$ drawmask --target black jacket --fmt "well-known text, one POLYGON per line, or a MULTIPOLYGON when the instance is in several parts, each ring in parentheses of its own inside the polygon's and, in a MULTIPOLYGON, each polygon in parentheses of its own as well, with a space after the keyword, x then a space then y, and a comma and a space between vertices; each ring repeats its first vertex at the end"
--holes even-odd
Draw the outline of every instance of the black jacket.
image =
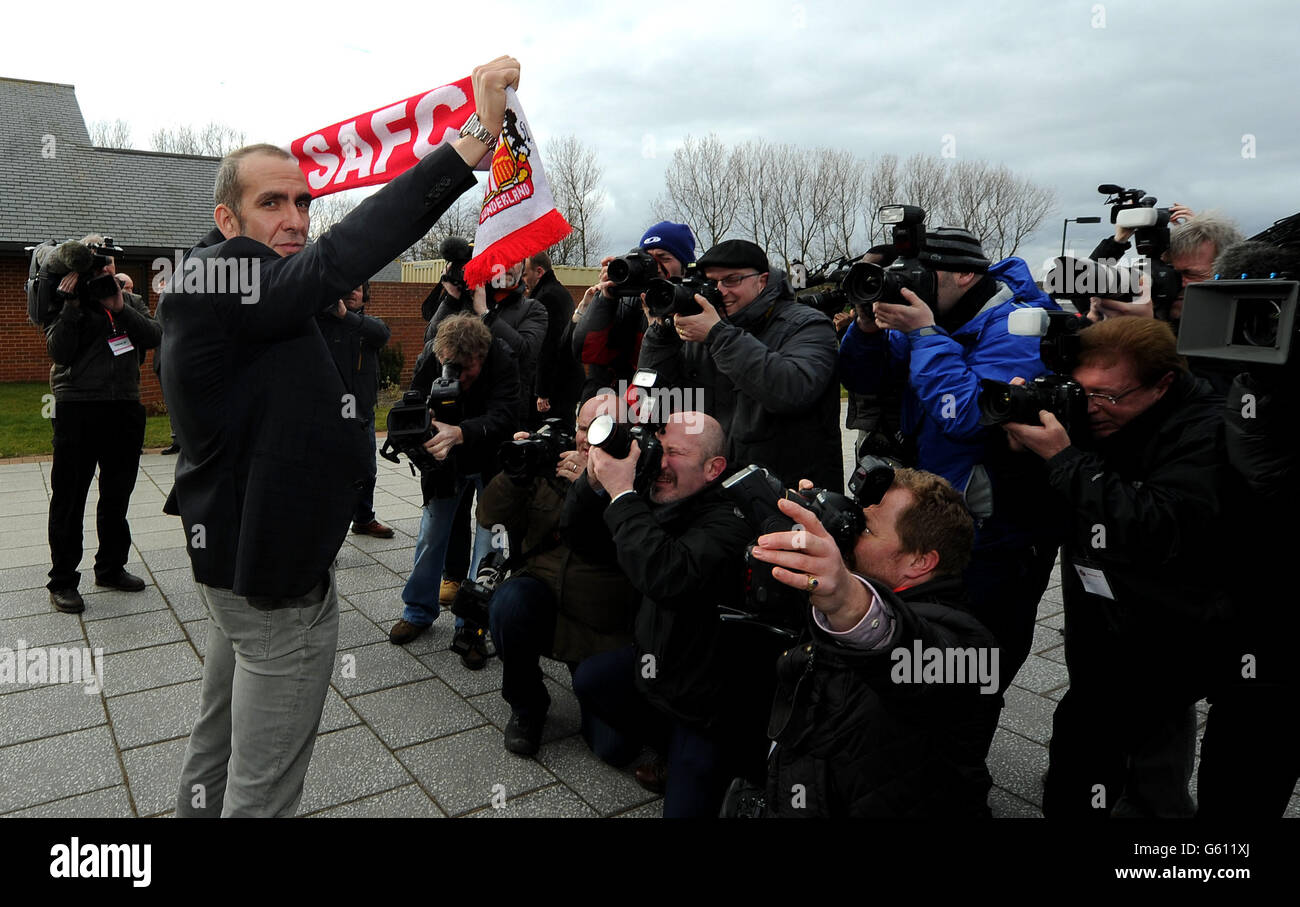
POLYGON ((117 401, 139 401, 139 367, 147 350, 158 347, 162 336, 162 327, 149 313, 143 298, 125 291, 123 311, 111 315, 99 304, 64 304, 60 313, 46 328, 47 350, 52 361, 50 383, 56 402, 117 401), (135 351, 115 355, 109 345, 109 337, 124 333, 130 340, 135 351))
POLYGON ((844 468, 839 425, 839 385, 836 378, 838 347, 832 321, 813 307, 797 303, 783 272, 771 271, 766 289, 752 303, 728 320, 715 325, 704 343, 684 343, 671 328, 661 323, 646 330, 638 366, 659 372, 658 386, 703 390, 703 409, 718 420, 727 436, 727 460, 732 467, 757 463, 774 472, 788 487, 797 487, 798 479, 809 478, 819 487, 842 492, 844 468))
POLYGON ((356 398, 356 411, 362 422, 373 422, 379 387, 378 351, 389 342, 391 331, 382 320, 364 314, 364 308, 354 312, 350 310, 341 320, 330 313, 318 315, 318 325, 346 387, 356 398))
POLYGON ((1222 494, 1226 477, 1221 405, 1204 381, 1181 373, 1156 404, 1107 438, 1094 440, 1090 451, 1072 445, 1046 462, 1053 496, 1044 503, 1063 527, 1062 576, 1066 618, 1066 652, 1073 684, 1113 682, 1138 687, 1143 677, 1166 688, 1193 679, 1202 668, 1207 644, 1220 632, 1227 612, 1224 574, 1228 561, 1222 519, 1222 494), (1076 565, 1102 570, 1114 599, 1086 591, 1076 565))
POLYGON ((574 359, 570 350, 561 346, 561 339, 570 323, 575 307, 573 297, 556 278, 553 270, 548 270, 533 289, 533 298, 547 310, 547 330, 538 358, 535 386, 533 390, 534 397, 549 399, 552 410, 545 415, 563 418, 570 422, 574 420, 574 412, 582 382, 581 371, 574 359))
POLYGON ((316 313, 363 282, 429 230, 457 196, 475 185, 471 171, 450 146, 437 150, 368 199, 301 253, 281 258, 267 246, 243 236, 227 240, 215 229, 189 255, 202 259, 221 257, 258 265, 259 301, 247 305, 236 293, 166 293, 158 306, 166 361, 161 378, 181 449, 168 511, 182 516, 196 581, 251 597, 280 600, 304 595, 323 579, 345 538, 355 508, 357 483, 366 476, 370 445, 358 421, 342 418, 344 385, 317 326, 316 313))
POLYGON ((996 692, 982 693, 980 683, 896 683, 905 663, 891 654, 900 649, 912 658, 917 641, 925 649, 971 648, 988 652, 996 643, 986 629, 965 610, 960 579, 938 579, 894 594, 872 582, 894 616, 894 635, 887 647, 872 652, 845 647, 814 625, 811 638, 784 653, 778 664, 779 687, 768 732, 777 745, 770 755, 766 814, 785 817, 858 817, 895 818, 986 817, 986 798, 992 782, 985 763, 988 723, 1001 706, 996 692))
MULTIPOLYGON (((536 373, 538 357, 547 331, 547 314, 542 304, 525 296, 522 284, 509 292, 488 287, 488 313, 483 321, 491 330, 494 337, 505 342, 516 358, 520 383, 520 395, 518 417, 526 421, 533 404, 531 393, 536 373)), ((472 293, 463 293, 458 300, 447 295, 425 329, 426 348, 436 335, 436 331, 443 320, 453 314, 473 313, 472 293)))
POLYGON ((646 322, 640 298, 631 296, 610 299, 602 294, 596 294, 572 332, 569 348, 584 372, 585 379, 580 397, 584 400, 606 387, 617 390, 619 381, 630 382, 636 370, 646 322))
MULTIPOLYGON (((464 390, 459 398, 460 412, 459 426, 465 439, 451 453, 457 472, 462 475, 480 474, 486 478, 498 472, 498 452, 501 445, 510 438, 516 427, 521 388, 516 357, 504 341, 495 338, 478 376, 468 390, 464 390)), ((410 388, 427 397, 434 380, 441 375, 442 366, 433 352, 433 341, 429 341, 416 364, 410 388)), ((426 505, 435 495, 436 483, 429 472, 421 476, 422 491, 426 505)))
MULTIPOLYGON (((680 720, 698 727, 709 727, 723 714, 727 679, 722 668, 727 654, 721 651, 719 606, 739 605, 743 587, 744 551, 753 534, 715 484, 684 500, 656 507, 637 494, 626 494, 607 507, 604 517, 614 537, 620 567, 643 596, 635 621, 634 635, 637 648, 637 686, 654 705, 680 720)), ((577 490, 589 502, 597 496, 582 477, 577 490)))

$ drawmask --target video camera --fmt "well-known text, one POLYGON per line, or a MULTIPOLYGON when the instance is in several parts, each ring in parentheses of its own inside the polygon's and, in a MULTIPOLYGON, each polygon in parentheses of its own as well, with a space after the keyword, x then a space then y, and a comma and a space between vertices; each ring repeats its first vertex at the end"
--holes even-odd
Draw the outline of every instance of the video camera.
MULTIPOLYGON (((784 488, 781 481, 761 466, 750 465, 722 483, 723 494, 734 504, 737 513, 757 536, 794 530, 795 522, 779 510, 777 503, 783 497, 810 510, 835 541, 842 557, 847 559, 866 526, 863 509, 879 503, 892 483, 897 462, 867 454, 860 458, 848 483, 849 496, 818 488, 797 491, 784 488)), ((746 553, 747 572, 746 603, 752 618, 762 623, 797 632, 804 626, 803 606, 807 605, 807 593, 773 579, 772 564, 753 558, 751 544, 746 553)))
POLYGON ((1248 241, 1224 251, 1221 261, 1237 273, 1215 275, 1213 280, 1187 286, 1178 338, 1179 354, 1235 361, 1247 366, 1278 368, 1293 363, 1291 355, 1298 326, 1297 307, 1300 302, 1300 213, 1280 221, 1248 241))
POLYGON ((441 376, 434 380, 430 393, 424 397, 417 389, 404 392, 401 403, 390 408, 387 419, 387 439, 378 453, 390 462, 399 463, 399 454, 405 454, 410 462, 412 473, 417 469, 434 477, 434 497, 449 497, 455 493, 455 470, 452 456, 440 461, 425 449, 424 445, 435 436, 437 430, 433 423, 458 424, 461 416, 459 402, 461 366, 452 361, 443 365, 441 376))
POLYGON ((528 438, 505 442, 500 449, 500 459, 503 472, 512 480, 519 481, 540 477, 553 477, 561 454, 567 451, 576 449, 576 436, 563 418, 548 418, 538 430, 529 434, 528 438))
MULTIPOLYGON (((616 459, 625 459, 629 454, 632 441, 637 441, 640 451, 634 474, 634 491, 642 496, 648 494, 662 467, 663 447, 657 436, 665 424, 657 410, 655 397, 648 395, 635 414, 636 422, 630 426, 616 421, 609 414, 602 414, 593 419, 588 429, 588 440, 591 445, 600 449, 616 459)), ((629 396, 634 388, 652 390, 658 375, 652 370, 641 369, 634 374, 629 391, 629 396)))
POLYGON ((98 303, 117 294, 121 288, 112 274, 96 274, 126 252, 107 236, 100 244, 88 244, 70 239, 60 244, 52 239, 25 249, 30 255, 28 280, 25 285, 28 301, 28 313, 31 323, 45 327, 58 316, 66 299, 76 298, 82 303, 98 303), (79 275, 75 293, 66 293, 58 288, 63 276, 74 272, 79 275))
POLYGON ((1148 275, 1151 282, 1151 295, 1154 311, 1164 314, 1182 290, 1181 279, 1175 269, 1162 259, 1170 244, 1170 209, 1155 207, 1157 198, 1145 195, 1143 189, 1127 189, 1115 184, 1098 185, 1098 192, 1108 196, 1103 204, 1111 205, 1110 221, 1117 226, 1134 229, 1134 243, 1137 254, 1147 258, 1150 263, 1148 275))

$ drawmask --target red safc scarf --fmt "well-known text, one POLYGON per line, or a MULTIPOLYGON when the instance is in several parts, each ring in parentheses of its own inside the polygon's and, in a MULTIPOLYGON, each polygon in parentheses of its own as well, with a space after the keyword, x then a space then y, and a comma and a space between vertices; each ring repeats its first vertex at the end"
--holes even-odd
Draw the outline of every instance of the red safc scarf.
MULTIPOLYGON (((466 78, 327 127, 292 142, 288 150, 294 154, 315 198, 351 188, 382 184, 404 172, 443 143, 454 140, 475 108, 471 78, 466 78)), ((488 181, 475 240, 475 257, 466 265, 465 278, 471 287, 485 284, 521 260, 562 240, 572 229, 555 207, 531 131, 513 89, 508 89, 505 127, 490 161, 488 181)))
POLYGON ((335 124, 292 142, 288 149, 297 159, 315 198, 343 190, 385 183, 408 169, 446 141, 454 140, 475 108, 471 78, 466 78, 335 124))

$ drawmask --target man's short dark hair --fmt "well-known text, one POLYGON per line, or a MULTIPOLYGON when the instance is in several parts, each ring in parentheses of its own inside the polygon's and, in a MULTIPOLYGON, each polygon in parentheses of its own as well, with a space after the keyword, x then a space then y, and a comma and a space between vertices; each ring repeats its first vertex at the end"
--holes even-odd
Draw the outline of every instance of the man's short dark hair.
POLYGON ((478 316, 470 314, 459 314, 447 318, 439 325, 433 344, 434 353, 441 362, 456 361, 465 366, 472 359, 485 359, 492 344, 491 331, 478 316))
POLYGON ((912 501, 897 518, 896 529, 903 551, 913 554, 923 554, 932 550, 939 554, 939 565, 934 569, 937 576, 957 575, 963 572, 970 559, 974 536, 973 519, 960 494, 941 476, 920 470, 903 468, 896 470, 892 487, 908 491, 912 501))
POLYGON ((243 188, 239 175, 240 166, 243 159, 254 154, 265 154, 295 161, 294 156, 280 147, 265 143, 244 146, 231 152, 221 159, 214 187, 214 200, 216 205, 224 205, 238 217, 241 212, 240 208, 243 188))
POLYGON ((550 256, 545 252, 539 252, 529 256, 528 263, 528 267, 540 267, 545 271, 549 271, 553 270, 552 262, 550 256))

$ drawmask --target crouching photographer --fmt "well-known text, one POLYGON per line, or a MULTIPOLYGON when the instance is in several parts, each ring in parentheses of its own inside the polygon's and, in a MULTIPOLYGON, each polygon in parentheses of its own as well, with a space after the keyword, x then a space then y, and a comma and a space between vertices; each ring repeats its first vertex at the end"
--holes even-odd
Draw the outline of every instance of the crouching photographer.
POLYGON ((158 347, 163 332, 140 297, 124 291, 115 278, 114 255, 123 251, 98 235, 89 235, 82 240, 40 246, 33 252, 33 279, 29 284, 29 316, 45 328, 48 352, 52 361, 50 381, 55 400, 54 445, 48 530, 52 564, 48 586, 53 607, 67 613, 81 613, 86 607, 78 590, 84 510, 89 487, 99 466, 99 497, 96 522, 99 546, 94 565, 96 585, 127 591, 144 590, 144 581, 124 570, 131 542, 127 511, 137 474, 146 421, 139 394, 139 367, 147 350, 158 347))
MULTIPOLYGON (((739 604, 744 550, 752 533, 717 487, 726 466, 724 434, 716 420, 700 412, 674 413, 654 438, 662 447, 662 462, 652 475, 637 476, 642 444, 633 440, 622 459, 593 446, 585 479, 578 480, 575 506, 601 513, 613 535, 619 565, 642 596, 634 628, 635 644, 583 660, 574 675, 574 691, 581 703, 625 736, 650 745, 667 760, 664 817, 716 816, 738 758, 736 732, 729 722, 735 698, 743 695, 747 679, 728 674, 721 636, 720 605, 739 604)), ((594 442, 605 443, 592 428, 594 442)))
MULTIPOLYGON (((609 393, 588 399, 579 412, 576 433, 566 436, 553 422, 534 435, 521 431, 502 449, 502 471, 487 484, 477 510, 481 526, 504 526, 513 538, 522 538, 522 552, 510 556, 505 565, 522 567, 490 594, 489 617, 492 638, 502 663, 502 696, 512 709, 504 735, 505 749, 522 756, 537 753, 550 703, 539 662, 542 655, 567 663, 572 671, 582 659, 631 643, 632 620, 640 595, 619 568, 610 531, 597 513, 564 509, 574 483, 586 470, 589 447, 587 432, 594 418, 617 410, 617 398, 609 393)), ((639 743, 630 748, 601 722, 583 710, 582 729, 588 744, 608 763, 627 763, 639 752, 639 743)), ((462 601, 475 586, 462 585, 452 610, 460 613, 462 601)))
MULTIPOLYGON (((438 616, 441 577, 457 505, 471 487, 483 493, 482 473, 493 470, 497 450, 513 429, 522 392, 515 357, 504 341, 494 340, 488 327, 473 315, 456 315, 444 320, 418 360, 408 396, 416 396, 418 415, 427 411, 427 425, 410 446, 407 429, 401 430, 399 439, 413 463, 421 466, 421 481, 424 503, 411 574, 403 590, 404 611, 389 633, 390 643, 407 644, 420 636, 438 616)), ((470 669, 482 668, 487 656, 483 627, 470 627, 458 618, 452 645, 470 669)), ((480 527, 475 536, 474 564, 478 562, 490 547, 490 535, 480 527)), ((393 460, 389 447, 394 441, 394 414, 390 412, 388 440, 382 453, 393 460)))
POLYGON ((968 612, 962 573, 970 557, 975 528, 960 495, 941 476, 899 468, 886 477, 887 489, 853 495, 862 508, 858 531, 848 548, 816 515, 787 496, 776 503, 782 513, 797 524, 794 530, 761 535, 751 555, 771 565, 773 578, 804 595, 810 633, 777 661, 778 687, 768 731, 775 744, 768 761, 767 789, 762 793, 734 783, 723 815, 814 817, 985 817, 991 780, 985 764, 988 720, 999 710, 998 647, 992 635, 968 612))
POLYGON ((1087 423, 1067 428, 1046 408, 1032 414, 1038 424, 1017 420, 1002 425, 1015 447, 1028 449, 1045 461, 1051 493, 1043 503, 1044 517, 1062 525, 1065 656, 1072 684, 1055 711, 1043 805, 1047 817, 1190 816, 1193 808, 1187 787, 1193 763, 1196 722, 1194 705, 1208 690, 1214 642, 1225 632, 1225 540, 1206 528, 1220 524, 1223 475, 1223 418, 1209 385, 1189 372, 1168 324, 1151 319, 1118 317, 1079 331, 1071 392, 1085 401, 1087 423))

